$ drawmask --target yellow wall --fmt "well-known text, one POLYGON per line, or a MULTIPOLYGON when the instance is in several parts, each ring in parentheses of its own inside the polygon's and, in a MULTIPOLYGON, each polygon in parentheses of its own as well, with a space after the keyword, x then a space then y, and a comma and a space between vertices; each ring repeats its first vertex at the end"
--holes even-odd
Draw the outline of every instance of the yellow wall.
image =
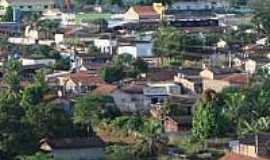
POLYGON ((124 19, 131 20, 139 20, 139 16, 134 9, 134 7, 130 7, 128 11, 126 12, 124 17, 126 18, 124 19))
POLYGON ((165 11, 165 6, 162 5, 162 3, 153 3, 153 7, 156 13, 157 12, 159 14, 163 14, 161 13, 165 11))

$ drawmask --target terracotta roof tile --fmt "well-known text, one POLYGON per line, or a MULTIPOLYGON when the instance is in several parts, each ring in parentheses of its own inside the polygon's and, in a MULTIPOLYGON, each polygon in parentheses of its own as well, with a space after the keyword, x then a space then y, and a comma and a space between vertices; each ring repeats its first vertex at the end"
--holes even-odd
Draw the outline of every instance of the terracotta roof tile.
POLYGON ((81 72, 83 71, 76 73, 71 73, 69 76, 70 79, 76 83, 81 83, 85 85, 96 85, 105 84, 105 82, 97 75, 93 75, 86 73, 88 72, 81 72))
POLYGON ((247 83, 249 79, 248 75, 246 74, 231 74, 233 75, 229 75, 222 79, 222 80, 231 82, 232 83, 236 83, 240 84, 243 83, 247 83))
POLYGON ((113 92, 113 91, 117 89, 117 86, 116 85, 105 84, 98 86, 92 93, 92 95, 100 96, 107 95, 113 92))
POLYGON ((140 15, 138 16, 158 16, 158 14, 157 14, 152 6, 134 6, 134 10, 140 15))

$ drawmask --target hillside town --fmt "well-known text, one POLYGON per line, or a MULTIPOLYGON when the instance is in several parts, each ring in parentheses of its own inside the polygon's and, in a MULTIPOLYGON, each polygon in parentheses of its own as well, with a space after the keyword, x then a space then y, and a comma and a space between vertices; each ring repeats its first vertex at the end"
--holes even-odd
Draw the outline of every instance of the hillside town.
POLYGON ((270 160, 270 0, 0 0, 0 160, 270 160))

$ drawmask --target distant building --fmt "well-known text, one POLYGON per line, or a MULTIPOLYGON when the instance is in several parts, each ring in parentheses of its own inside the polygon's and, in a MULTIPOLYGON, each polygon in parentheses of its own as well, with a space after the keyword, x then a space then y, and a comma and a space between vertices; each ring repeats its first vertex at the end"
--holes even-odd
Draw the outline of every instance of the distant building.
POLYGON ((154 3, 151 7, 151 5, 147 6, 134 6, 130 7, 128 11, 124 14, 124 18, 125 20, 141 22, 147 22, 151 21, 158 22, 160 19, 161 14, 165 9, 162 5, 158 3, 154 3))
POLYGON ((54 8, 55 6, 55 1, 53 0, 1 0, 0 3, 0 15, 4 15, 5 14, 8 7, 12 7, 13 9, 22 11, 27 12, 41 12, 50 8, 54 8))
POLYGON ((152 48, 153 50, 153 44, 151 42, 145 41, 133 41, 135 42, 120 43, 118 47, 117 52, 119 55, 124 54, 129 54, 133 56, 135 58, 141 58, 148 57, 152 57, 153 55, 152 48))
POLYGON ((270 147, 269 149, 270 141, 270 134, 268 133, 260 133, 256 135, 252 134, 253 135, 247 135, 240 139, 236 141, 232 141, 230 142, 230 146, 233 152, 237 154, 246 156, 251 157, 257 158, 260 160, 265 160, 270 158, 270 147))

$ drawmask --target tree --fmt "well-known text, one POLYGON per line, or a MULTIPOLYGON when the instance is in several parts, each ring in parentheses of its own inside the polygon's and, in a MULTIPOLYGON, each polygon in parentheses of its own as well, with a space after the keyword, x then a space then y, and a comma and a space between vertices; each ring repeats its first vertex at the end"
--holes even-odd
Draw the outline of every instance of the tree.
POLYGON ((56 33, 57 29, 59 28, 60 24, 58 21, 54 20, 45 19, 47 20, 42 20, 38 22, 38 25, 40 29, 41 32, 42 30, 45 34, 45 38, 47 38, 47 39, 51 37, 52 37, 53 34, 56 33))
POLYGON ((45 70, 38 70, 36 74, 34 83, 29 85, 23 89, 22 94, 21 102, 22 106, 36 105, 41 102, 42 102, 44 93, 46 89, 45 74, 45 70))
POLYGON ((225 127, 227 123, 222 111, 222 110, 217 103, 219 100, 215 99, 217 98, 215 94, 214 94, 209 91, 204 95, 203 99, 199 100, 195 106, 196 110, 193 116, 192 129, 192 134, 196 139, 200 140, 204 140, 211 137, 216 136, 220 136, 225 133, 225 127))
POLYGON ((143 59, 139 58, 138 58, 133 62, 132 66, 133 64, 133 72, 138 73, 136 74, 141 73, 146 73, 148 70, 148 65, 143 59))
POLYGON ((133 57, 131 56, 133 55, 127 54, 120 54, 122 55, 118 55, 114 57, 113 62, 115 66, 124 66, 128 67, 131 66, 134 61, 133 57))
POLYGON ((254 10, 255 8, 255 15, 253 19, 253 21, 257 27, 257 28, 259 31, 263 31, 265 33, 269 36, 270 32, 270 0, 255 0, 257 1, 252 1, 250 4, 250 8, 251 6, 254 10))
POLYGON ((72 120, 70 116, 62 109, 58 108, 58 107, 51 104, 40 104, 35 106, 27 107, 26 112, 24 120, 29 124, 30 124, 33 129, 33 133, 37 138, 39 140, 43 138, 48 136, 52 137, 57 138, 69 137, 74 136, 74 132, 72 120))
POLYGON ((173 57, 180 57, 180 61, 182 60, 182 56, 184 45, 184 34, 173 27, 161 27, 157 32, 154 37, 154 41, 153 48, 154 53, 157 57, 161 58, 161 63, 163 64, 164 61, 163 61, 165 57, 170 58, 170 59, 173 57))
POLYGON ((14 96, 18 96, 19 95, 20 85, 21 76, 22 64, 16 60, 14 59, 12 59, 5 63, 4 80, 4 82, 6 85, 10 93, 16 95, 14 96))
POLYGON ((123 77, 124 79, 124 74, 122 66, 106 66, 102 68, 100 74, 103 80, 104 80, 109 83, 115 82, 121 80, 123 77))
POLYGON ((96 126, 101 120, 106 119, 111 119, 120 114, 120 111, 114 105, 112 106, 108 106, 107 103, 107 97, 86 96, 85 96, 77 99, 75 104, 73 116, 74 123, 79 125, 80 126, 87 132, 89 136, 93 133, 92 132, 91 130, 92 126, 96 126))
POLYGON ((111 160, 125 160, 129 159, 130 160, 135 160, 134 155, 131 153, 130 148, 129 146, 125 145, 121 146, 123 145, 112 145, 107 147, 106 148, 106 154, 108 155, 107 158, 111 160))
POLYGON ((4 16, 2 17, 2 21, 6 22, 10 22, 13 21, 13 8, 10 6, 6 8, 6 12, 4 16))

